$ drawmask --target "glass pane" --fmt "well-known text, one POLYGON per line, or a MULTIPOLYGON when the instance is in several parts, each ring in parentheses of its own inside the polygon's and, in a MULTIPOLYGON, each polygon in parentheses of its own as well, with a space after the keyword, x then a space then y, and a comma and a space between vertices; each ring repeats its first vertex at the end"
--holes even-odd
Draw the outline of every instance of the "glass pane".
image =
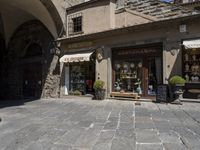
POLYGON ((115 78, 114 87, 114 91, 123 92, 136 92, 140 94, 142 94, 142 64, 143 66, 142 60, 128 60, 124 61, 115 61, 114 67, 115 71, 115 78))

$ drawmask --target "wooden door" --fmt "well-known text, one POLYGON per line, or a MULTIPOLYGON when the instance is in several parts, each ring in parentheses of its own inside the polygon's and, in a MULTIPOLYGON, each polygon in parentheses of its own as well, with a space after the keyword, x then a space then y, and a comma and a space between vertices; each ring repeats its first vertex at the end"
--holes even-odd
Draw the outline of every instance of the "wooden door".
POLYGON ((142 77, 142 81, 143 95, 144 97, 148 96, 148 71, 149 73, 148 66, 148 62, 145 58, 143 61, 142 74, 143 74, 142 77))

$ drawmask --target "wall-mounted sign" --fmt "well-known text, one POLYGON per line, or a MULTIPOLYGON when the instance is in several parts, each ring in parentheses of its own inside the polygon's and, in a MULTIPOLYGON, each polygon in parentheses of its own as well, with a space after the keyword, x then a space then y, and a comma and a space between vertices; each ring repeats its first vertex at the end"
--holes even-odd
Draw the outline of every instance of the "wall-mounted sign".
POLYGON ((145 57, 143 56, 148 57, 152 56, 154 57, 161 56, 162 54, 162 45, 154 46, 148 46, 148 45, 144 47, 131 47, 115 49, 112 50, 112 57, 116 59, 127 58, 132 58, 145 57))
POLYGON ((90 42, 80 42, 69 44, 63 44, 63 48, 65 49, 69 49, 67 50, 72 49, 77 49, 90 47, 94 45, 94 42, 88 41, 90 42))
POLYGON ((145 49, 130 50, 126 50, 118 52, 118 55, 133 55, 142 54, 155 53, 157 52, 156 49, 147 49, 143 48, 145 49))

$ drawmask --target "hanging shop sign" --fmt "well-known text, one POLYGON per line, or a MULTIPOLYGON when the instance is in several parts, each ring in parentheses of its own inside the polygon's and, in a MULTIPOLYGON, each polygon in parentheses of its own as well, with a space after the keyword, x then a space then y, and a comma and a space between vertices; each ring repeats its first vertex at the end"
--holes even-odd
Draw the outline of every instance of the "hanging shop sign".
POLYGON ((104 57, 104 53, 103 48, 98 48, 96 51, 96 57, 98 61, 104 60, 103 59, 104 57))

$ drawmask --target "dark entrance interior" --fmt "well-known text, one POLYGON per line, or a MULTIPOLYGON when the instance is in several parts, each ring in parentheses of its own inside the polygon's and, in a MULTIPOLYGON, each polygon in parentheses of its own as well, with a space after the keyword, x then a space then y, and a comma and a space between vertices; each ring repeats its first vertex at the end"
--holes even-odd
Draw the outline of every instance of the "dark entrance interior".
POLYGON ((29 97, 35 98, 39 98, 41 96, 42 88, 42 64, 38 62, 35 63, 25 64, 24 63, 23 70, 23 97, 26 98, 31 98, 29 97))
POLYGON ((24 56, 22 59, 22 67, 23 85, 23 97, 26 98, 37 98, 41 97, 42 91, 42 61, 41 63, 42 57, 42 49, 39 45, 34 43, 35 44, 32 44, 28 47, 24 56))

